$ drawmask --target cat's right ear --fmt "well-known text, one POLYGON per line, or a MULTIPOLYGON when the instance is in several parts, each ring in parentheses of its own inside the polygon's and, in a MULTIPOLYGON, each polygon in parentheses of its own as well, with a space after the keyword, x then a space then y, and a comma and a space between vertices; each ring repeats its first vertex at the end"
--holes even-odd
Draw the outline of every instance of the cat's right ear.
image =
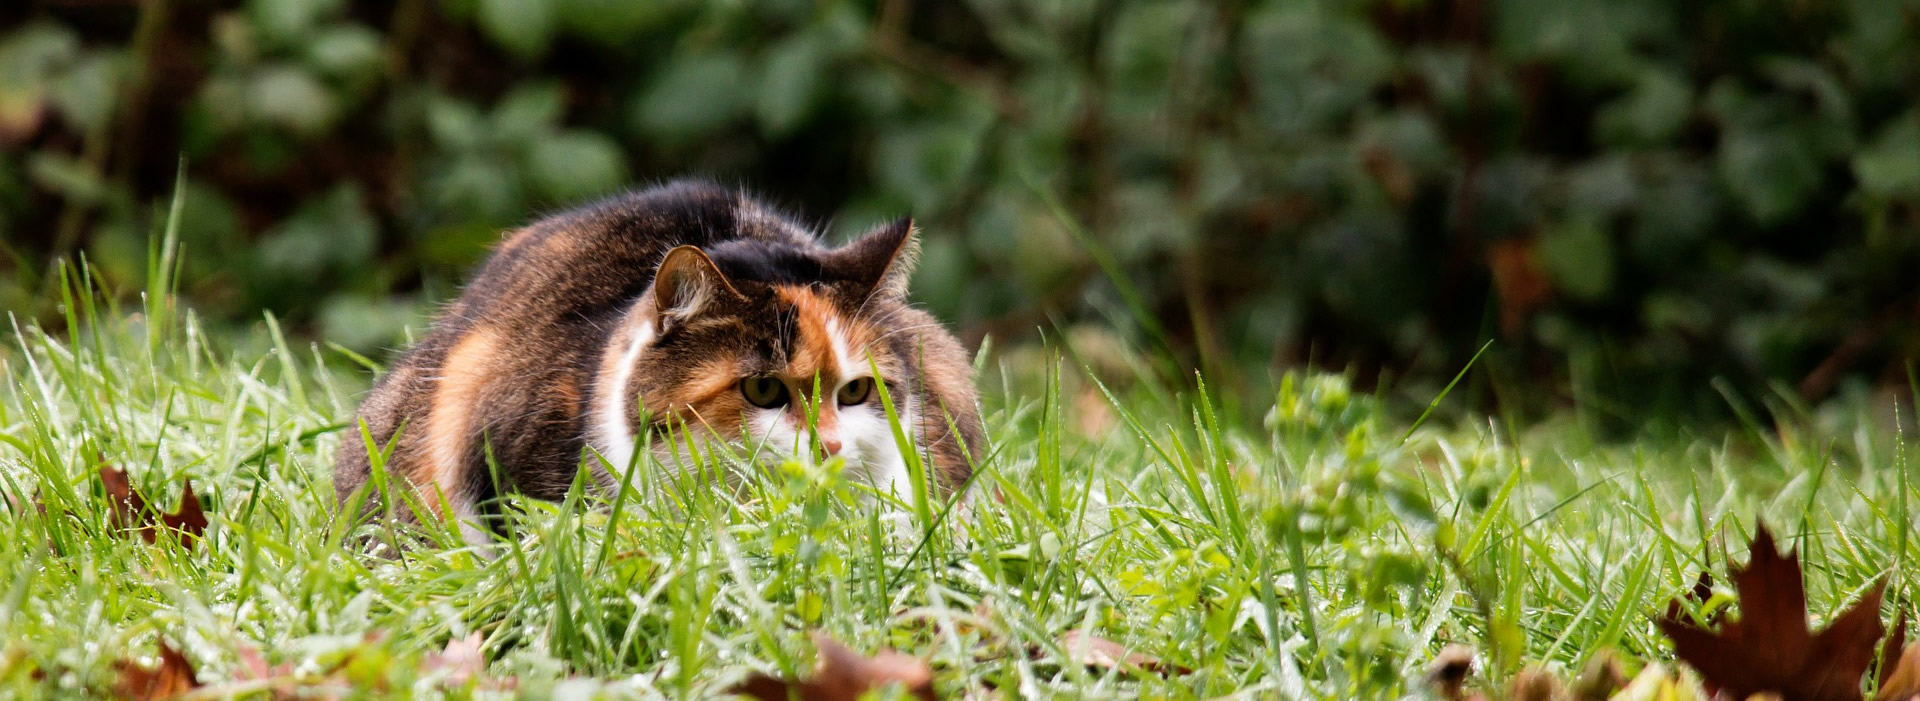
POLYGON ((652 293, 655 311, 664 322, 693 317, 725 299, 736 299, 742 296, 708 256, 696 246, 683 245, 669 251, 659 266, 653 278, 652 293))

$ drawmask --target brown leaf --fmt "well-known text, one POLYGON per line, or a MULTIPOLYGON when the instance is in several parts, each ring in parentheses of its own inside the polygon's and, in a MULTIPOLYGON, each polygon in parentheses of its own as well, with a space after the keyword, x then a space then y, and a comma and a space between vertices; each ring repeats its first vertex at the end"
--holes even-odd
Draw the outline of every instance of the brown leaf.
POLYGON ((1906 647, 1897 659, 1888 659, 1886 662, 1891 671, 1885 674, 1873 701, 1910 701, 1920 697, 1920 644, 1906 647))
POLYGON ((464 688, 470 683, 483 677, 486 665, 486 658, 482 649, 484 638, 480 633, 475 632, 466 637, 450 640, 441 653, 431 654, 426 657, 423 666, 426 671, 448 670, 446 682, 450 688, 464 688))
POLYGON ((173 513, 159 513, 158 508, 151 508, 144 496, 132 488, 127 473, 111 465, 102 465, 98 473, 109 500, 114 526, 119 529, 137 531, 147 543, 156 542, 159 529, 164 527, 175 531, 184 547, 191 549, 209 524, 200 501, 192 488, 190 480, 184 484, 180 505, 173 513))
POLYGON ((1540 266, 1536 255, 1537 241, 1530 238, 1520 239, 1503 239, 1489 243, 1486 252, 1486 263, 1491 273, 1498 299, 1500 325, 1503 335, 1510 338, 1519 336, 1533 312, 1548 301, 1552 292, 1552 285, 1540 266))
MULTIPOLYGON (((1703 605, 1711 598, 1713 581, 1711 574, 1703 570, 1699 574, 1694 585, 1683 598, 1677 598, 1669 601, 1666 615, 1668 619, 1680 619, 1682 601, 1691 601, 1696 606, 1703 605)), ((1709 625, 1717 624, 1724 613, 1724 610, 1717 610, 1707 615, 1705 622, 1709 625)))
POLYGON ((1060 635, 1056 642, 1075 663, 1088 667, 1096 667, 1108 669, 1139 670, 1165 675, 1172 672, 1184 675, 1193 673, 1191 669, 1183 666, 1168 666, 1155 657, 1131 650, 1119 643, 1089 634, 1079 629, 1072 629, 1060 635))
POLYGON ((816 667, 812 680, 788 681, 759 673, 731 689, 730 693, 768 701, 855 701, 864 693, 892 683, 900 683, 911 696, 927 701, 936 701, 931 669, 923 660, 886 649, 871 657, 862 656, 820 632, 812 636, 816 649, 816 667))
POLYGON ((114 664, 118 677, 114 690, 118 697, 132 701, 153 701, 172 698, 200 687, 191 663, 178 651, 163 641, 159 644, 161 661, 159 668, 149 669, 125 660, 119 660, 114 664))
POLYGON ((145 499, 132 489, 127 473, 110 464, 101 466, 99 470, 100 478, 108 498, 115 527, 124 530, 138 527, 144 521, 147 510, 145 499))
MULTIPOLYGON (((174 513, 161 515, 162 525, 179 533, 182 545, 191 548, 206 529, 209 524, 200 501, 194 492, 190 480, 184 482, 180 505, 174 513)), ((150 535, 147 540, 153 541, 150 535)))
POLYGON ((296 666, 290 661, 271 666, 258 649, 242 642, 236 651, 242 665, 234 677, 239 682, 267 682, 269 697, 275 701, 286 701, 294 699, 338 699, 338 695, 326 694, 304 693, 294 676, 296 666))
POLYGON ((1658 625, 1673 643, 1676 656, 1699 672, 1709 688, 1739 699, 1767 692, 1777 693, 1787 701, 1857 701, 1862 698, 1860 683, 1875 655, 1883 630, 1878 616, 1884 581, 1876 585, 1863 599, 1833 618, 1827 627, 1816 634, 1808 629, 1804 586, 1797 552, 1781 557, 1771 535, 1763 525, 1757 528, 1748 565, 1731 573, 1740 606, 1740 619, 1722 624, 1715 633, 1674 617, 1663 618, 1658 625))
POLYGON ((1899 610, 1893 629, 1884 640, 1879 657, 1878 672, 1876 678, 1876 689, 1887 689, 1889 680, 1899 663, 1902 653, 1906 646, 1905 641, 1907 625, 1907 618, 1905 610, 1899 610))

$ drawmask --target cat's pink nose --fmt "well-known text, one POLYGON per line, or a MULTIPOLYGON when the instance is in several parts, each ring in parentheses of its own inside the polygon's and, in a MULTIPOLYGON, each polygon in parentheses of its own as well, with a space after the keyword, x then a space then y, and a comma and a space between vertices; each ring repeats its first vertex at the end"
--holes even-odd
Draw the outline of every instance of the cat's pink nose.
POLYGON ((841 452, 842 446, 842 442, 837 439, 823 439, 821 442, 822 451, 829 457, 836 456, 841 452))

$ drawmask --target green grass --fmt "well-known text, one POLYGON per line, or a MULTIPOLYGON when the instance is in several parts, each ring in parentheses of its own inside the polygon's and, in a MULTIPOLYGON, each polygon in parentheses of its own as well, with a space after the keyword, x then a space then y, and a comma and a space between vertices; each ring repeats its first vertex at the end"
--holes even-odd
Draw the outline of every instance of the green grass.
MULTIPOLYGON (((294 666, 293 678, 347 685, 367 695, 438 695, 446 687, 426 659, 453 638, 482 633, 492 678, 512 678, 527 697, 596 690, 610 698, 712 697, 753 671, 799 675, 811 667, 810 631, 820 630, 865 653, 889 646, 932 661, 939 689, 951 698, 997 688, 1008 697, 1393 698, 1418 689, 1421 667, 1443 643, 1465 642, 1486 654, 1485 679, 1498 681, 1529 662, 1571 670, 1603 648, 1642 660, 1667 657, 1650 617, 1703 568, 1721 572, 1761 516, 1803 550, 1815 611, 1830 611, 1910 556, 1908 446, 1864 405, 1809 412, 1783 403, 1768 421, 1731 434, 1603 444, 1573 419, 1520 427, 1478 419, 1397 421, 1339 376, 1291 373, 1280 381, 1266 416, 1226 416, 1196 380, 1174 390, 1151 377, 1107 372, 1104 386, 1042 348, 989 352, 979 362, 991 438, 968 509, 874 505, 826 465, 752 473, 739 491, 708 480, 669 480, 643 463, 623 494, 582 494, 562 504, 515 500, 510 539, 491 560, 457 548, 420 547, 393 561, 362 556, 335 512, 329 465, 367 374, 321 343, 298 344, 269 319, 252 332, 213 334, 168 302, 131 310, 99 306, 86 280, 71 280, 58 337, 16 319, 0 352, 0 490, 48 512, 15 505, 0 526, 0 695, 76 696, 107 693, 117 659, 156 660, 159 639, 185 651, 207 684, 236 679, 245 649, 294 666), (114 533, 96 472, 103 458, 132 472, 135 485, 170 509, 187 478, 204 499, 213 524, 194 549, 114 533), (1081 628, 1193 672, 1168 676, 1069 664, 1056 639, 1081 628)), ((1904 601, 1908 580, 1896 577, 1888 600, 1904 601)), ((146 299, 168 300, 163 278, 146 299)))

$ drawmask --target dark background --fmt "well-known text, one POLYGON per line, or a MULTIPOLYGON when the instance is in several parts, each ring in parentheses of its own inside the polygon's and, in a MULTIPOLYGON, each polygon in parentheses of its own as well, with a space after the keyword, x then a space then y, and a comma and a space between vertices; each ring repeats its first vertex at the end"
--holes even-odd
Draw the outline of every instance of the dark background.
POLYGON ((1752 398, 1803 399, 1904 391, 1920 339, 1920 3, 1913 0, 1457 0, 1143 2, 1131 0, 887 2, 367 1, 17 0, 0 9, 0 304, 57 326, 49 259, 81 252, 113 289, 137 291, 182 158, 186 166, 182 294, 207 318, 247 324, 268 308, 298 330, 368 353, 390 347, 456 285, 503 227, 619 187, 693 173, 750 186, 839 238, 905 212, 919 219, 927 244, 914 295, 971 341, 1033 339, 1044 329, 1109 328, 1175 367, 1197 367, 1238 393, 1265 391, 1279 367, 1352 368, 1364 384, 1386 377, 1423 402, 1491 339, 1476 401, 1533 412, 1583 400, 1629 422, 1652 415, 1723 417, 1728 402, 1709 380, 1752 398))

